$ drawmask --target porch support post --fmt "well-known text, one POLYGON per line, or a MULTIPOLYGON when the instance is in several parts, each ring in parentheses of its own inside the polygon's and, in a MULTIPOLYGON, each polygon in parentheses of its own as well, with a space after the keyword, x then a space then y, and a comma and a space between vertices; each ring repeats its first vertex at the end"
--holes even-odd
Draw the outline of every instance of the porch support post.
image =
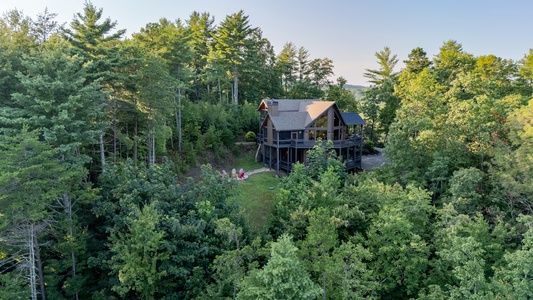
POLYGON ((269 169, 272 170, 272 148, 273 147, 269 146, 269 169))
POLYGON ((288 147, 290 148, 287 148, 288 154, 288 161, 289 167, 287 168, 291 169, 292 163, 292 147, 288 147))
POLYGON ((261 161, 264 167, 267 163, 266 158, 266 147, 267 147, 266 145, 267 143, 263 137, 262 146, 262 157, 261 161))
POLYGON ((279 145, 280 147, 279 142, 279 131, 277 131, 277 156, 276 173, 279 178, 280 162, 280 160, 279 145))

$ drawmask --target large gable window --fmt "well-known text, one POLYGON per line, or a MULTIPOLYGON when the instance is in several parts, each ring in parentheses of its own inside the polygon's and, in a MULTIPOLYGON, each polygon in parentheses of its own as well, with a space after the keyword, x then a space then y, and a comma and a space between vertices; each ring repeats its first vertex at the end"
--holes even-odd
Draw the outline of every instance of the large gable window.
POLYGON ((326 140, 327 138, 327 130, 311 129, 309 129, 309 140, 315 140, 319 138, 323 140, 326 140))
POLYGON ((315 140, 319 138, 323 140, 328 139, 328 130, 330 133, 330 138, 334 140, 341 140, 345 138, 344 133, 344 128, 343 123, 341 117, 335 109, 332 114, 329 110, 329 115, 327 111, 308 126, 308 134, 309 140, 315 140), (334 120, 328 120, 331 116, 334 120))
POLYGON ((321 117, 316 121, 315 126, 315 127, 320 128, 327 128, 328 124, 328 117, 326 113, 325 115, 321 117))
POLYGON ((334 121, 334 127, 338 127, 342 126, 342 125, 340 121, 340 117, 338 116, 337 112, 335 112, 334 121))

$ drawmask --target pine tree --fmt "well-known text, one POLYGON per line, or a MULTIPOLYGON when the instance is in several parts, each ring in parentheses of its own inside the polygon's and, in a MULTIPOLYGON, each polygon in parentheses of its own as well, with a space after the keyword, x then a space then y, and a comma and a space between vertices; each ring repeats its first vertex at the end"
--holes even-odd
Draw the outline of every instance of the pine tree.
MULTIPOLYGON (((102 85, 102 91, 108 93, 114 90, 115 81, 119 78, 114 70, 122 61, 120 55, 115 46, 126 30, 119 30, 113 33, 117 23, 108 18, 100 22, 103 13, 103 9, 97 9, 91 2, 86 2, 84 8, 84 12, 76 14, 68 29, 65 30, 65 38, 71 44, 73 53, 76 54, 88 64, 87 75, 87 85, 97 81, 102 85)), ((105 172, 105 154, 104 133, 99 135, 101 169, 105 172)), ((98 102, 108 104, 106 94, 102 94, 98 102)))
POLYGON ((216 69, 220 69, 230 74, 233 83, 232 88, 232 97, 234 106, 237 107, 239 103, 239 79, 242 73, 246 72, 254 68, 248 65, 249 57, 253 48, 254 41, 252 38, 253 32, 259 29, 251 27, 248 18, 242 10, 237 13, 227 16, 217 29, 214 39, 213 47, 210 53, 209 62, 216 69))

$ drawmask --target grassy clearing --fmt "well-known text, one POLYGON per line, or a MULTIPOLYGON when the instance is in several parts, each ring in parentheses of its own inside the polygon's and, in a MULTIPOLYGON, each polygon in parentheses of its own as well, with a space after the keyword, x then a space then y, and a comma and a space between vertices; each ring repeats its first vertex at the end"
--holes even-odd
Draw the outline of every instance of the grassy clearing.
POLYGON ((255 161, 255 150, 250 150, 246 151, 243 151, 240 156, 235 157, 235 167, 237 171, 241 168, 246 172, 253 170, 258 169, 262 167, 262 164, 255 161))
POLYGON ((246 180, 240 182, 238 186, 239 194, 234 200, 239 202, 250 225, 253 232, 257 234, 263 229, 275 205, 275 196, 279 190, 278 184, 280 179, 276 178, 274 172, 266 172, 252 175, 246 180))

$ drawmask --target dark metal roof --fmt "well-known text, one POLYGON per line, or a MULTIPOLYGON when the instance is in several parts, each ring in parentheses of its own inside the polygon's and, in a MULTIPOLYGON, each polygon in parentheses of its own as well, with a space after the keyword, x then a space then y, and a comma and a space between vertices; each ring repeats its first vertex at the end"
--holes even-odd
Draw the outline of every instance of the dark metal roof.
POLYGON ((366 123, 361 117, 358 113, 341 113, 342 117, 347 125, 365 125, 366 123))

